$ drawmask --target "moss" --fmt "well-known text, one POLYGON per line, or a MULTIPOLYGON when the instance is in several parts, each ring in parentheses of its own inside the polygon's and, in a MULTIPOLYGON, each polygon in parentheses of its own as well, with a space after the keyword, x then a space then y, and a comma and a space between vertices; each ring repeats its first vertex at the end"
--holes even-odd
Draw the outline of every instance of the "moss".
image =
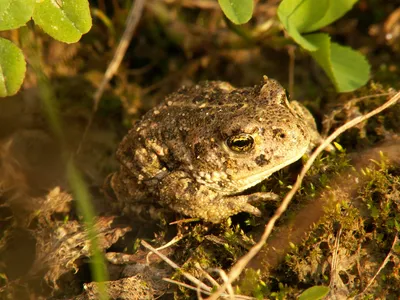
MULTIPOLYGON (((360 184, 352 187, 343 193, 342 186, 326 189, 327 185, 318 186, 316 190, 327 189, 323 194, 326 202, 332 204, 325 206, 324 216, 313 227, 302 242, 297 244, 291 243, 290 248, 283 261, 258 280, 263 282, 271 289, 264 289, 264 297, 278 296, 282 294, 282 287, 286 287, 284 294, 287 296, 296 294, 309 287, 316 285, 323 285, 328 286, 332 280, 332 254, 338 250, 337 262, 335 266, 338 276, 336 280, 341 281, 346 287, 349 293, 354 295, 362 291, 366 284, 374 275, 385 258, 390 252, 392 243, 399 231, 400 217, 400 167, 396 167, 382 155, 380 161, 374 161, 374 166, 362 169, 362 174, 353 173, 345 180, 352 181, 358 178, 360 184), (356 188, 355 195, 350 192, 356 188), (338 239, 338 246, 334 243, 338 239)), ((398 295, 400 291, 400 267, 398 255, 394 254, 378 276, 365 296, 373 299, 393 295, 398 295)), ((334 165, 339 169, 349 163, 345 158, 341 163, 326 164, 332 167, 332 173, 335 173, 334 165)), ((312 177, 318 174, 318 165, 327 166, 322 162, 330 162, 329 158, 316 164, 311 172, 312 177)), ((302 195, 307 195, 313 189, 305 187, 302 195)), ((256 279, 246 277, 247 285, 256 279)))

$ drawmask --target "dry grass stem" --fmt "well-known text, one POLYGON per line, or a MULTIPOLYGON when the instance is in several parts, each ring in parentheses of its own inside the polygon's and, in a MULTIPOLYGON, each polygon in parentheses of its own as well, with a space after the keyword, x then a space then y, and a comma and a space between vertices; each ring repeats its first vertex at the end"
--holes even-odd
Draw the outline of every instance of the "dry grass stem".
POLYGON ((288 85, 289 89, 288 89, 290 97, 294 97, 294 77, 295 59, 295 48, 297 48, 293 45, 288 45, 287 48, 288 53, 289 57, 289 68, 288 72, 289 76, 288 85))
POLYGON ((186 272, 185 272, 175 263, 156 249, 146 242, 142 240, 141 243, 144 247, 148 249, 157 255, 162 259, 169 265, 176 270, 179 270, 182 274, 185 277, 190 281, 195 284, 199 286, 203 289, 207 291, 212 291, 211 287, 208 286, 190 274, 186 272))
POLYGON ((218 272, 221 278, 227 285, 227 290, 230 297, 230 299, 235 299, 235 296, 233 288, 231 284, 232 283, 229 283, 228 277, 225 271, 221 269, 213 269, 214 272, 218 272))
MULTIPOLYGON (((162 259, 169 265, 176 270, 179 270, 183 276, 196 285, 198 287, 191 286, 181 282, 166 278, 163 278, 163 280, 172 283, 191 289, 195 291, 199 291, 210 296, 212 292, 212 288, 208 286, 190 274, 184 271, 175 263, 167 257, 154 248, 146 242, 142 240, 141 243, 144 247, 151 251, 162 259)), ((254 299, 256 298, 246 296, 238 295, 234 295, 234 299, 240 299, 247 300, 254 299)), ((230 295, 223 293, 219 296, 226 298, 230 298, 230 295)), ((224 271, 225 278, 227 281, 226 275, 224 271)), ((212 277, 208 273, 208 277, 212 277)))
POLYGON ((145 0, 136 0, 131 7, 126 23, 126 26, 123 34, 115 52, 112 60, 108 66, 106 71, 100 84, 93 98, 93 110, 85 129, 80 142, 77 149, 76 153, 79 153, 88 131, 93 123, 94 116, 98 108, 100 100, 108 83, 115 74, 119 67, 131 41, 133 35, 141 18, 145 2, 145 0))
POLYGON ((263 234, 258 242, 240 259, 236 263, 232 268, 228 275, 229 280, 222 285, 217 291, 208 298, 208 300, 215 300, 224 292, 230 282, 231 283, 237 279, 243 270, 250 261, 262 248, 266 242, 276 222, 286 210, 293 197, 299 188, 306 174, 319 154, 327 147, 341 134, 347 130, 368 119, 395 104, 400 100, 400 92, 398 92, 382 105, 370 112, 362 116, 357 117, 341 126, 334 132, 324 140, 324 141, 312 154, 303 168, 291 190, 288 193, 270 220, 267 224, 263 234))
POLYGON ((363 96, 355 98, 352 99, 346 102, 343 107, 341 107, 332 111, 328 117, 323 122, 323 129, 321 135, 323 137, 325 137, 330 129, 334 119, 336 116, 338 114, 344 110, 349 109, 356 104, 361 101, 373 98, 384 97, 389 96, 393 94, 393 92, 385 92, 387 93, 382 93, 370 95, 363 96))
MULTIPOLYGON (((203 290, 199 287, 195 287, 184 283, 182 282, 177 281, 169 278, 163 278, 164 281, 175 284, 179 286, 181 286, 189 289, 192 290, 196 291, 197 293, 201 292, 202 293, 209 295, 211 295, 211 292, 204 290, 203 290)), ((200 294, 198 294, 198 298, 200 298, 199 295, 200 294)))
POLYGON ((340 238, 342 233, 342 228, 340 228, 340 229, 335 240, 334 250, 332 255, 331 272, 331 276, 330 285, 331 287, 335 284, 336 280, 336 276, 338 276, 337 265, 338 267, 338 255, 340 242, 340 238))
MULTIPOLYGON (((164 281, 180 286, 196 291, 198 291, 199 289, 195 287, 178 281, 171 279, 167 278, 163 278, 164 281)), ((239 295, 235 295, 235 299, 240 300, 254 300, 255 298, 247 296, 239 295)), ((211 295, 211 292, 205 291, 200 289, 201 294, 202 293, 207 295, 211 295)), ((226 298, 229 296, 227 295, 222 294, 221 296, 225 298, 226 298)), ((201 296, 198 295, 198 299, 202 299, 201 296)))
MULTIPOLYGON (((159 251, 167 248, 178 242, 180 240, 186 236, 187 235, 182 235, 178 236, 175 236, 174 238, 164 245, 160 247, 159 247, 155 249, 159 251)), ((146 263, 149 264, 150 262, 150 257, 153 253, 154 252, 149 252, 146 257, 146 263)))
POLYGON ((357 261, 356 259, 357 267, 357 271, 360 281, 360 286, 362 289, 363 285, 363 278, 362 274, 360 261, 361 251, 361 244, 358 245, 357 254, 357 261))
POLYGON ((376 278, 386 265, 389 261, 390 257, 394 254, 392 253, 395 246, 399 240, 397 233, 393 241, 391 248, 389 252, 385 258, 381 265, 375 274, 370 280, 362 292, 356 296, 355 297, 356 300, 358 298, 365 294, 369 287, 372 285, 376 278))
POLYGON ((218 287, 220 286, 218 282, 209 274, 202 268, 198 262, 196 262, 195 265, 196 269, 197 269, 202 273, 204 277, 210 281, 213 285, 214 286, 218 287))
POLYGON ((338 299, 345 297, 347 298, 349 292, 347 288, 343 282, 339 274, 339 252, 340 240, 342 232, 342 228, 341 227, 335 239, 334 249, 332 255, 331 269, 330 276, 330 282, 329 286, 330 290, 329 294, 331 297, 335 297, 338 299))
POLYGON ((187 219, 183 219, 175 221, 169 223, 169 225, 173 225, 180 224, 188 223, 200 221, 200 219, 198 218, 185 218, 187 219))

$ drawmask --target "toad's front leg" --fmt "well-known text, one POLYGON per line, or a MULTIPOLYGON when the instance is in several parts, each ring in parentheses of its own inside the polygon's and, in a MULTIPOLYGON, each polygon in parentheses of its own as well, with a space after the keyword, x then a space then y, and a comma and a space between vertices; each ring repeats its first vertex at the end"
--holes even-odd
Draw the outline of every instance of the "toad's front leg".
POLYGON ((250 204, 251 203, 267 200, 276 199, 276 195, 272 193, 258 193, 247 195, 236 195, 232 196, 222 195, 218 192, 196 182, 186 173, 182 171, 177 171, 171 173, 162 179, 159 191, 161 203, 167 205, 175 211, 196 218, 200 218, 206 221, 214 223, 220 223, 225 219, 240 212, 247 212, 260 217, 261 213, 257 208, 250 204))

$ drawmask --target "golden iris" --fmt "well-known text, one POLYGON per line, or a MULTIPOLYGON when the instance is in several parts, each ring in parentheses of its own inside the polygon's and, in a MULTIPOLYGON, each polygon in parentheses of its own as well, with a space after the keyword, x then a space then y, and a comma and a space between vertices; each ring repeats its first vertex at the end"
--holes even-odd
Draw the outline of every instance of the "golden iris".
POLYGON ((254 140, 252 136, 248 134, 242 133, 228 138, 226 142, 228 147, 233 151, 241 153, 251 151, 249 150, 253 149, 254 144, 254 140))

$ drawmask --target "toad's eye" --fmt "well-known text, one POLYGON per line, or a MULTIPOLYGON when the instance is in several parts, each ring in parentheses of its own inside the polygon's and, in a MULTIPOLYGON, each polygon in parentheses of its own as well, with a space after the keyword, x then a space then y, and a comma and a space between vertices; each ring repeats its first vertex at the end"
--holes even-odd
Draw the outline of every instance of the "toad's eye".
POLYGON ((226 142, 227 146, 233 151, 240 153, 247 152, 253 149, 254 144, 254 140, 252 136, 248 134, 242 133, 228 138, 226 142))

